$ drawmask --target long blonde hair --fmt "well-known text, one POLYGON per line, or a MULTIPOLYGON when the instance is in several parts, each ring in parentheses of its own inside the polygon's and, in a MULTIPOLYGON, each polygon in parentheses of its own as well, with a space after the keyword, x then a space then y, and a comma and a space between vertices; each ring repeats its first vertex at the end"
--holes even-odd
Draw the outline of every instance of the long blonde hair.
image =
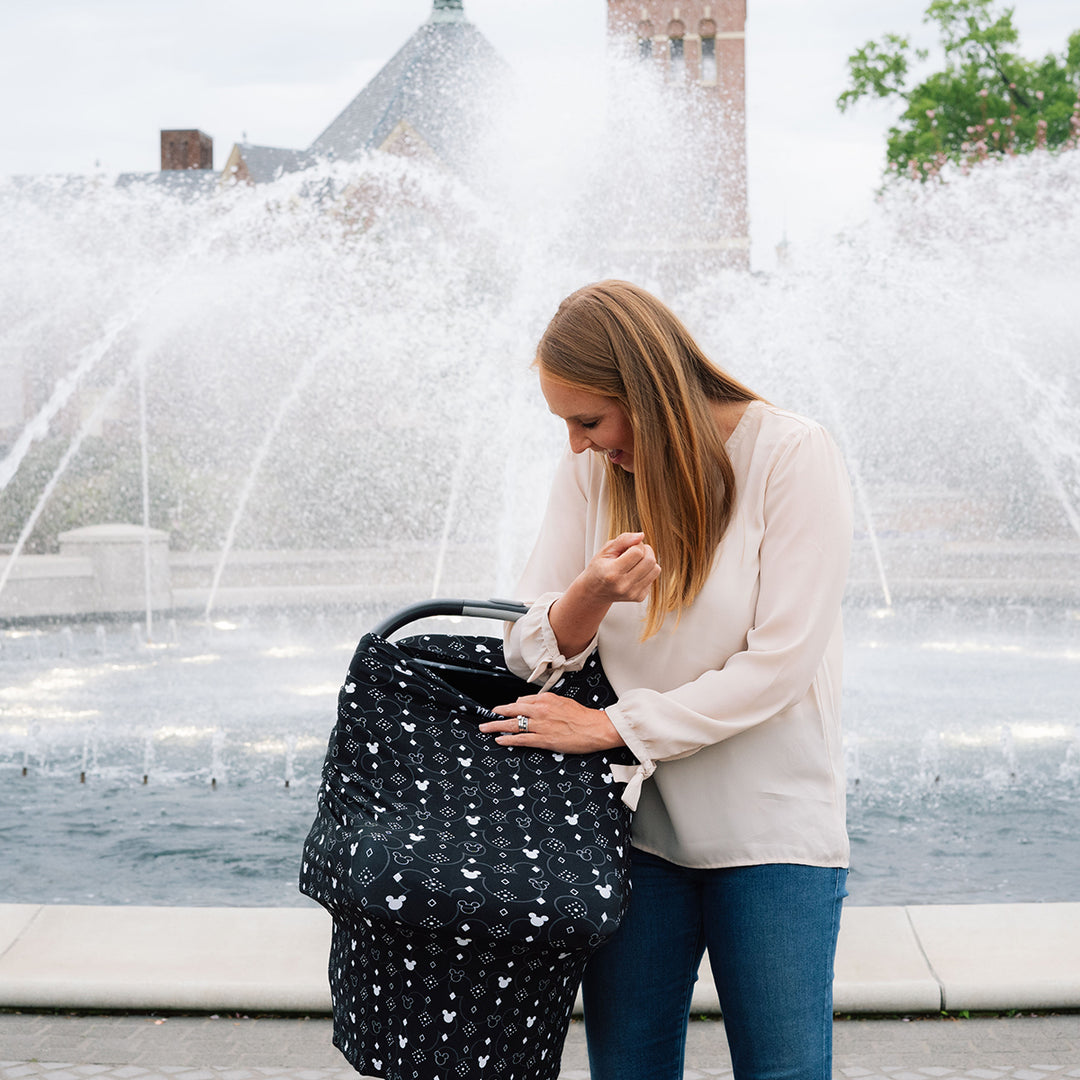
POLYGON ((537 346, 536 365, 555 382, 617 400, 627 412, 634 438, 634 473, 630 473, 606 460, 611 537, 627 531, 643 531, 663 571, 652 587, 643 639, 656 634, 669 612, 680 612, 694 602, 708 577, 716 549, 730 521, 736 499, 733 468, 711 408, 712 402, 750 402, 759 396, 710 362, 678 318, 660 301, 643 289, 624 281, 608 280, 584 287, 564 299, 537 346))

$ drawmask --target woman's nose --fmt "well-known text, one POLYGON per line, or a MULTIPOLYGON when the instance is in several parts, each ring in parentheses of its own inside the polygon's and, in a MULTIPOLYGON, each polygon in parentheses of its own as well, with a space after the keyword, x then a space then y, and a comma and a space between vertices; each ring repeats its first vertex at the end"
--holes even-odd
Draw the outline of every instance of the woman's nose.
POLYGON ((570 430, 569 435, 570 445, 573 453, 577 454, 589 449, 593 446, 592 442, 583 432, 570 430))

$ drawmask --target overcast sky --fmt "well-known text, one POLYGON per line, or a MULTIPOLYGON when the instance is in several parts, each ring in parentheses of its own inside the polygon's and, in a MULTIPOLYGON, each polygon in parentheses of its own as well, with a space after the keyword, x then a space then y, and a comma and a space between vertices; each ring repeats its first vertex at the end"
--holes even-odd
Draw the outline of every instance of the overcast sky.
MULTIPOLYGON (((53 0, 0 0, 0 175, 53 172, 148 171, 159 167, 158 129, 196 126, 213 136, 218 169, 234 141, 303 149, 313 140, 430 13, 428 0, 53 0)), ((867 39, 891 30, 927 39, 920 0, 751 0, 747 28, 750 194, 755 266, 768 267, 784 230, 795 245, 865 215, 883 167, 884 133, 895 114, 893 106, 865 103, 841 117, 833 103, 845 84, 845 58, 867 39)), ((557 94, 588 93, 603 59, 606 4, 601 0, 466 0, 466 13, 518 73, 557 94)), ((1063 50, 1067 34, 1080 27, 1077 0, 1018 0, 1016 17, 1025 54, 1063 50)))

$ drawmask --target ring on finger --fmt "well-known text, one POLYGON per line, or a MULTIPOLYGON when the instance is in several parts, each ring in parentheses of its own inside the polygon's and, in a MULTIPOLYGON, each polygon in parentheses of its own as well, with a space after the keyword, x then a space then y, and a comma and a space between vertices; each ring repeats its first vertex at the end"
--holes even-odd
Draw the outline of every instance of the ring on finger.
POLYGON ((529 718, 523 715, 519 715, 517 718, 518 729, 518 733, 529 733, 529 718))

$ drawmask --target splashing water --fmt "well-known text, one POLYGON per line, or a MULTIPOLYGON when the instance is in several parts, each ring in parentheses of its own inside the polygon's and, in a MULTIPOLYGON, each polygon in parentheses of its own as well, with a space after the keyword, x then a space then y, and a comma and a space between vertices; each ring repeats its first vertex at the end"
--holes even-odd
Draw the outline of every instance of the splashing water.
MULTIPOLYGON (((1069 311, 1080 282, 1080 154, 1008 159, 938 185, 892 186, 865 223, 767 276, 716 270, 692 251, 662 264, 642 255, 640 239, 675 230, 689 211, 670 173, 684 175, 687 199, 698 197, 717 165, 693 160, 693 140, 671 138, 662 155, 646 151, 641 133, 670 114, 671 100, 649 82, 624 83, 624 100, 604 138, 602 99, 518 99, 511 125, 493 129, 481 193, 424 164, 377 155, 359 166, 326 165, 258 188, 226 187, 210 198, 182 201, 142 187, 11 181, 0 188, 0 315, 16 329, 31 311, 53 313, 35 335, 13 333, 1 362, 21 372, 31 415, 0 465, 9 508, 0 526, 14 536, 27 520, 19 511, 120 372, 145 362, 151 519, 171 532, 173 548, 221 550, 227 534, 238 547, 345 547, 401 541, 473 543, 509 526, 515 552, 533 535, 543 499, 535 496, 507 523, 501 473, 517 445, 528 444, 515 463, 523 491, 542 493, 560 435, 544 416, 527 367, 536 338, 561 296, 588 279, 622 275, 663 293, 716 360, 775 402, 822 418, 843 438, 870 539, 902 532, 962 540, 1080 538, 1080 377, 1073 363, 1079 331, 1069 311), (464 460, 468 478, 460 505, 449 510, 464 460)), ((134 387, 107 406, 30 537, 28 550, 46 550, 58 531, 100 513, 140 518, 123 455, 137 468, 134 387), (104 462, 108 481, 87 475, 104 462)), ((891 554, 875 543, 876 572, 887 597, 891 554)))
MULTIPOLYGON (((330 163, 259 188, 226 187, 204 200, 178 201, 146 188, 42 181, 0 184, 0 362, 26 396, 0 466, 0 540, 47 552, 62 529, 142 514, 137 365, 144 365, 149 521, 169 531, 174 551, 212 551, 221 562, 244 549, 425 549, 434 557, 415 561, 415 598, 428 594, 453 545, 483 549, 490 594, 509 594, 539 521, 564 432, 545 412, 528 366, 538 336, 561 297, 588 280, 620 275, 658 292, 682 315, 709 355, 774 403, 821 418, 840 438, 856 481, 874 596, 899 609, 912 603, 903 583, 961 548, 975 559, 1075 545, 1080 537, 1080 330, 1072 311, 1080 283, 1080 153, 1013 158, 933 186, 889 188, 866 222, 769 274, 738 274, 681 257, 673 267, 643 255, 634 238, 676 228, 683 213, 667 156, 646 152, 666 105, 638 86, 630 110, 601 138, 601 100, 519 100, 482 191, 418 162, 376 156, 359 168, 330 163)), ((133 636, 130 647, 95 636, 71 659, 56 632, 4 638, 0 767, 41 771, 44 786, 88 765, 87 788, 150 774, 150 793, 227 777, 219 803, 267 778, 309 794, 349 644, 366 627, 357 615, 346 631, 176 624, 166 645, 133 636), (282 684, 285 648, 301 672, 282 684)), ((850 612, 850 698, 859 708, 848 755, 858 787, 851 818, 858 858, 881 843, 882 819, 902 837, 935 808, 964 804, 1005 832, 1017 798, 1041 821, 1076 820, 1077 620, 1059 608, 1002 609, 996 622, 962 580, 948 596, 883 622, 863 606, 850 612), (1018 775, 1017 783, 981 785, 993 770, 1018 775), (1009 674, 1024 692, 1000 692, 1009 674)), ((709 162, 694 182, 707 191, 709 162)))

